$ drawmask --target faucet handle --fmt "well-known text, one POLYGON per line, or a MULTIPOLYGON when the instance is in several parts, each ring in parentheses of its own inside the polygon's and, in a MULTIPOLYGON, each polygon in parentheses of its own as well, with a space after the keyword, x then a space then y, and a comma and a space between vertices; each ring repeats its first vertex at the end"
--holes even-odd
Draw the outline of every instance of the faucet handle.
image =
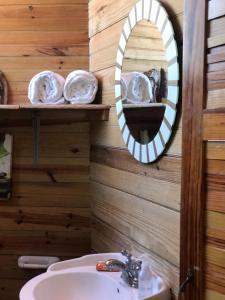
POLYGON ((127 258, 127 261, 130 261, 132 256, 132 254, 126 250, 122 250, 121 253, 121 254, 127 258))
POLYGON ((135 263, 135 268, 138 272, 139 271, 141 270, 142 262, 141 260, 137 260, 135 263))

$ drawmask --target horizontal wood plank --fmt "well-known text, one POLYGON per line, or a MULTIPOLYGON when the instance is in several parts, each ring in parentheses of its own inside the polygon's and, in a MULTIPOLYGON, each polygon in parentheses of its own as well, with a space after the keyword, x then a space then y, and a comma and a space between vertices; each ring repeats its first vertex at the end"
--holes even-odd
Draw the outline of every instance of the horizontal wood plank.
POLYGON ((225 128, 224 123, 225 117, 225 113, 221 112, 221 113, 206 111, 203 116, 203 139, 207 141, 208 140, 225 140, 225 128))
POLYGON ((69 232, 61 231, 63 232, 40 231, 0 231, 0 255, 21 255, 21 253, 25 255, 56 256, 71 256, 76 257, 81 256, 89 252, 90 246, 90 233, 76 232, 69 232))
POLYGON ((88 44, 87 34, 85 30, 81 31, 77 31, 72 31, 66 32, 60 31, 62 32, 56 31, 36 31, 35 34, 31 31, 0 31, 1 44, 5 45, 8 44, 24 45, 25 44, 35 45, 37 46, 45 44, 46 46, 50 46, 59 45, 64 46, 67 44, 88 44))
POLYGON ((223 45, 224 43, 225 45, 225 34, 219 34, 219 35, 208 38, 207 43, 207 47, 210 48, 211 48, 223 45))
POLYGON ((181 162, 180 158, 176 157, 171 157, 165 156, 160 160, 152 164, 148 165, 144 165, 140 163, 137 163, 135 159, 131 156, 127 150, 119 148, 102 146, 93 146, 91 150, 91 161, 100 164, 105 165, 117 169, 122 170, 136 174, 142 175, 150 178, 154 178, 163 180, 168 181, 180 183, 181 181, 181 162))
MULTIPOLYGON (((115 147, 126 148, 126 147, 122 138, 121 132, 119 126, 111 126, 108 124, 96 124, 95 128, 95 132, 92 132, 91 141, 92 145, 103 145, 115 147)), ((181 156, 181 133, 182 135, 181 129, 177 129, 174 133, 170 143, 165 153, 170 155, 181 156)))
POLYGON ((208 159, 220 160, 224 160, 225 158, 225 143, 223 141, 213 142, 211 141, 207 143, 207 145, 206 149, 207 153, 206 154, 208 159))
POLYGON ((41 168, 29 167, 25 168, 21 167, 19 168, 13 167, 13 182, 55 182, 53 183, 62 182, 68 183, 83 182, 88 182, 89 180, 89 168, 84 166, 80 166, 76 167, 76 165, 74 168, 70 167, 68 168, 64 167, 52 168, 41 168))
POLYGON ((225 60, 225 55, 223 51, 222 52, 222 48, 221 51, 216 51, 218 52, 208 54, 207 57, 207 63, 210 64, 221 62, 224 62, 225 60))
POLYGON ((225 193, 224 191, 220 191, 212 189, 208 189, 207 194, 207 209, 210 210, 214 211, 221 212, 225 213, 225 205, 224 201, 225 193))
POLYGON ((152 203, 142 199, 114 189, 100 184, 93 183, 92 186, 93 195, 92 204, 92 212, 95 216, 114 228, 127 236, 132 236, 132 239, 165 259, 175 265, 179 267, 179 258, 177 254, 179 251, 179 213, 152 203))
POLYGON ((36 193, 26 193, 26 189, 22 192, 18 193, 14 193, 10 200, 10 206, 8 201, 0 201, 0 207, 22 207, 22 206, 29 207, 49 207, 50 210, 52 206, 53 207, 63 208, 67 207, 74 208, 90 208, 90 203, 91 198, 90 193, 87 188, 89 187, 87 185, 78 189, 69 195, 63 196, 59 194, 44 194, 40 196, 36 193))
POLYGON ((127 249, 133 253, 137 257, 144 253, 147 253, 150 260, 151 265, 154 271, 159 274, 172 289, 172 293, 177 295, 177 290, 179 279, 179 269, 146 248, 132 240, 132 238, 127 236, 116 230, 112 227, 97 219, 98 218, 93 218, 92 223, 92 248, 98 252, 118 252, 122 249, 127 249))
POLYGON ((222 16, 222 17, 214 19, 209 22, 208 21, 209 29, 208 36, 210 37, 217 36, 224 33, 223 29, 225 24, 225 16, 222 16))
POLYGON ((3 299, 18 299, 19 292, 22 287, 26 282, 28 280, 20 279, 9 279, 1 278, 0 283, 0 298, 3 299))
POLYGON ((38 4, 59 4, 63 5, 68 4, 88 4, 88 0, 7 0, 7 4, 5 1, 6 0, 0 0, 0 5, 21 5, 38 4))
MULTIPOLYGON (((89 154, 88 135, 83 133, 79 134, 77 132, 75 140, 71 140, 71 134, 66 133, 61 136, 61 138, 56 139, 56 136, 50 133, 43 133, 40 137, 40 157, 63 157, 61 156, 68 157, 88 157, 89 154)), ((33 151, 32 136, 28 133, 20 133, 14 132, 14 155, 21 157, 30 157, 33 155, 33 151), (20 143, 21 140, 26 140, 26 143, 20 143)))
MULTIPOLYGON (((76 56, 74 57, 83 56, 88 56, 88 51, 87 44, 71 44, 67 46, 63 45, 58 45, 57 43, 54 45, 47 45, 41 44, 37 45, 21 44, 18 45, 8 44, 1 45, 0 52, 0 57, 38 57, 61 56, 76 56)), ((9 82, 25 81, 27 80, 27 74, 30 70, 20 70, 20 72, 16 74, 13 73, 14 69, 8 70, 4 72, 9 82)), ((32 70, 32 74, 38 73, 38 71, 32 70)), ((31 74, 28 79, 32 78, 31 74)), ((66 71, 69 72, 70 68, 66 71)), ((54 71, 54 69, 51 70, 54 71)))
POLYGON ((211 91, 210 90, 207 94, 207 109, 212 109, 221 108, 225 107, 225 102, 224 98, 225 94, 225 88, 220 88, 222 89, 218 89, 211 91))
POLYGON ((213 290, 207 289, 206 292, 206 300, 216 300, 214 299, 219 300, 225 300, 225 294, 222 294, 213 290))
POLYGON ((88 10, 86 3, 80 4, 82 3, 71 4, 67 3, 67 5, 63 4, 42 4, 36 3, 38 4, 33 4, 29 3, 28 5, 0 5, 0 15, 1 19, 5 19, 7 20, 13 18, 31 19, 38 18, 46 18, 50 19, 57 18, 55 19, 64 18, 73 18, 75 15, 77 19, 83 19, 87 20, 87 16, 88 10))
POLYGON ((0 274, 0 282, 7 279, 10 280, 8 281, 17 279, 18 280, 28 280, 32 277, 34 277, 45 271, 46 270, 35 270, 29 269, 31 270, 23 269, 18 267, 18 256, 14 255, 1 255, 0 258, 0 267, 1 265, 0 274))
POLYGON ((208 244, 206 250, 206 258, 208 263, 212 264, 225 268, 225 248, 220 248, 210 244, 208 244))
MULTIPOLYGON (((62 16, 58 15, 54 18, 41 18, 37 17, 37 18, 33 16, 29 18, 21 18, 18 16, 11 18, 2 18, 1 14, 0 23, 0 31, 27 31, 27 29, 32 30, 33 32, 45 30, 48 31, 72 31, 76 30, 87 31, 88 29, 88 25, 83 15, 79 18, 79 22, 77 22, 77 18, 67 17, 62 16)), ((48 7, 45 8, 48 10, 48 7)), ((63 14, 63 10, 61 10, 63 14)), ((84 13, 85 15, 85 10, 84 13)))
MULTIPOLYGON (((53 56, 43 59, 43 57, 10 57, 6 59, 2 57, 0 57, 0 62, 2 66, 2 70, 13 69, 18 71, 20 69, 38 69, 43 70, 43 63, 45 63, 45 68, 52 68, 60 70, 63 69, 67 69, 72 68, 77 69, 81 68, 82 69, 87 69, 88 67, 88 57, 82 56, 80 56, 77 60, 73 57, 67 57, 63 56, 63 57, 58 56, 52 57, 53 56)), ((36 75, 34 72, 32 76, 36 75)))
POLYGON ((217 0, 210 0, 208 6, 209 4, 208 11, 208 20, 209 20, 219 17, 223 15, 225 15, 225 3, 223 1, 217 0))
POLYGON ((99 165, 101 164, 91 163, 91 179, 102 184, 115 188, 133 195, 138 196, 158 204, 178 210, 180 209, 180 185, 178 184, 152 178, 151 181, 147 177, 134 174, 125 171, 119 170, 107 166, 99 165), (158 191, 159 187, 161 192, 160 194, 158 191))
POLYGON ((222 268, 218 266, 208 263, 206 269, 206 284, 207 288, 212 288, 213 290, 218 292, 222 294, 225 294, 225 268, 222 268))
POLYGON ((72 231, 78 231, 85 234, 90 231, 90 209, 86 208, 50 208, 52 209, 38 207, 40 208, 22 207, 17 208, 5 207, 1 207, 0 214, 0 225, 1 229, 6 231, 11 230, 18 231, 22 230, 27 231, 61 231, 65 230, 65 232, 72 231))
POLYGON ((65 197, 68 195, 76 195, 78 191, 78 193, 83 193, 86 189, 86 193, 84 193, 84 195, 88 193, 90 193, 89 188, 89 184, 87 183, 57 183, 57 184, 50 182, 52 183, 45 183, 41 182, 37 183, 23 182, 19 182, 21 183, 14 183, 13 186, 13 194, 18 195, 23 194, 39 194, 39 196, 53 194, 60 195, 65 197))
POLYGON ((225 215, 224 213, 208 211, 207 214, 207 235, 210 239, 211 240, 217 240, 222 244, 224 244, 225 236, 225 215))
MULTIPOLYGON (((91 38, 93 36, 100 31, 102 31, 108 27, 109 27, 120 20, 124 19, 128 14, 133 5, 136 3, 134 0, 130 0, 125 3, 120 0, 115 3, 111 0, 107 1, 107 5, 102 5, 101 1, 95 0, 89 1, 89 9, 90 13, 89 20, 89 34, 91 38)), ((170 13, 172 16, 183 13, 183 5, 182 1, 172 0, 173 1, 163 0, 162 3, 170 13)))

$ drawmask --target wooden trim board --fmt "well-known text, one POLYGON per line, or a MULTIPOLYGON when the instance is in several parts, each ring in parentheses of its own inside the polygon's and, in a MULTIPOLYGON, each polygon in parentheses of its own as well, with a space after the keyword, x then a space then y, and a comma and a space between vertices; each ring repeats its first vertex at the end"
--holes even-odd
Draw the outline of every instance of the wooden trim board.
POLYGON ((182 144, 183 150, 182 173, 181 234, 181 253, 180 278, 181 284, 187 277, 188 270, 191 269, 194 275, 192 283, 187 285, 182 299, 189 300, 200 300, 204 298, 203 270, 204 266, 204 208, 204 203, 205 199, 203 191, 203 164, 204 148, 202 140, 202 116, 205 97, 205 83, 204 79, 205 69, 205 59, 206 1, 202 0, 197 1, 193 0, 188 0, 185 4, 184 24, 186 29, 184 33, 183 60, 183 135, 182 144))

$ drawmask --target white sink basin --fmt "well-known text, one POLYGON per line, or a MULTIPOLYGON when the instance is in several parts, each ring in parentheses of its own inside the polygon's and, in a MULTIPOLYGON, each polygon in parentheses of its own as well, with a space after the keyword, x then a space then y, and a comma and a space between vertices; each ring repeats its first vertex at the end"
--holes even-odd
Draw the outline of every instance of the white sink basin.
POLYGON ((21 291, 20 298, 24 300, 29 300, 33 299, 38 300, 82 300, 87 299, 97 300, 101 299, 114 300, 116 299, 121 300, 128 299, 132 299, 131 293, 127 290, 119 285, 117 281, 113 279, 102 274, 97 274, 93 272, 87 272, 77 272, 57 273, 46 276, 41 276, 37 279, 28 283, 28 286, 21 291))
MULTIPOLYGON (((124 283, 122 279, 120 278, 121 272, 97 272, 95 266, 97 261, 102 260, 106 260, 110 258, 114 258, 124 260, 124 257, 118 253, 109 253, 105 254, 90 255, 80 258, 57 263, 49 267, 47 272, 32 279, 24 285, 20 293, 20 300, 100 300, 138 300, 138 290, 130 287, 124 283)), ((146 300, 170 300, 170 294, 169 290, 160 277, 156 276, 153 279, 155 283, 154 293, 144 298, 146 300)))

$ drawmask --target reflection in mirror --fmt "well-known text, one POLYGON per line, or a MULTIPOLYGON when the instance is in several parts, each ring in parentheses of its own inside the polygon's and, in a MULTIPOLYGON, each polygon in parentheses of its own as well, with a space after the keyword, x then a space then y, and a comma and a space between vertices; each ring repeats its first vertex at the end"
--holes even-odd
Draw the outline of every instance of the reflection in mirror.
POLYGON ((120 37, 116 59, 115 74, 115 90, 116 110, 120 129, 125 143, 131 155, 137 160, 143 163, 150 163, 155 161, 164 151, 170 139, 176 116, 176 108, 179 98, 179 70, 177 44, 174 38, 174 31, 165 9, 158 0, 139 0, 130 11, 124 25, 120 37))
POLYGON ((134 27, 127 41, 123 59, 121 81, 121 88, 124 116, 125 114, 126 123, 134 139, 141 144, 148 144, 157 134, 161 125, 164 115, 166 105, 167 93, 167 71, 168 65, 166 57, 166 51, 161 34, 155 24, 145 20, 140 20, 134 27))

